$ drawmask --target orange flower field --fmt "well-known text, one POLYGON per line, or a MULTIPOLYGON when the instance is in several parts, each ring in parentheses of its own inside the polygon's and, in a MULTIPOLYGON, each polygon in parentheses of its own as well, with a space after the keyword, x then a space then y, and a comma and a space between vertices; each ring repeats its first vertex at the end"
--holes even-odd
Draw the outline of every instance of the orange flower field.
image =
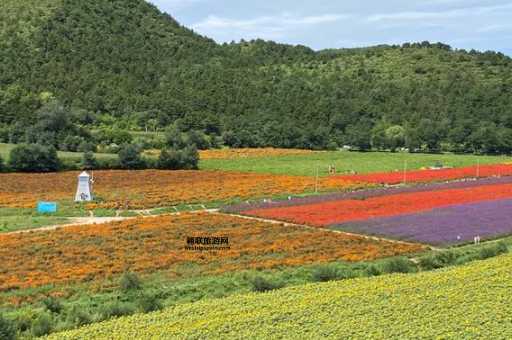
POLYGON ((269 148, 241 148, 237 149, 216 149, 204 150, 200 151, 200 160, 217 159, 234 159, 247 158, 270 157, 298 155, 310 154, 318 151, 307 150, 299 149, 291 149, 269 148))
MULTIPOLYGON (((243 199, 267 197, 282 194, 296 194, 315 190, 315 179, 307 177, 242 173, 215 171, 168 171, 146 170, 144 171, 95 171, 94 194, 103 201, 90 207, 114 208, 127 206, 132 209, 170 206, 185 203, 201 203, 228 200, 238 198, 243 199)), ((78 172, 64 172, 62 173, 36 174, 0 174, 0 207, 34 208, 38 200, 60 201, 64 200, 73 201, 76 188, 78 172)), ((361 187, 355 183, 335 178, 320 178, 319 183, 319 191, 345 190, 361 187)))
POLYGON ((104 279, 128 270, 141 273, 149 273, 159 270, 167 270, 169 276, 213 274, 245 269, 270 268, 285 265, 291 266, 336 260, 359 261, 419 251, 423 249, 420 245, 407 244, 379 241, 328 231, 254 221, 227 215, 202 213, 130 219, 120 222, 98 225, 66 227, 59 230, 0 235, 0 256, 2 263, 0 270, 0 290, 33 287, 50 284, 90 281, 104 279), (230 250, 202 251, 185 249, 189 237, 228 237, 230 250))

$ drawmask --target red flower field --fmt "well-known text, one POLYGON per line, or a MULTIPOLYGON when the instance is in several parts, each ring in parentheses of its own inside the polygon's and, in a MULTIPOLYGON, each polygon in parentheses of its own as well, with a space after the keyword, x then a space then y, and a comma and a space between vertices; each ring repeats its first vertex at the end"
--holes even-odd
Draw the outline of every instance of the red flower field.
POLYGON ((363 220, 375 217, 395 216, 402 214, 429 210, 434 208, 467 203, 512 198, 512 183, 503 185, 492 185, 459 189, 454 189, 434 191, 397 194, 378 197, 371 197, 363 200, 351 199, 331 201, 307 205, 294 206, 277 208, 259 209, 245 211, 244 214, 272 219, 276 219, 301 224, 306 224, 320 227, 332 224, 363 220))
MULTIPOLYGON (((405 180, 409 183, 444 181, 467 178, 474 178, 479 177, 481 178, 497 176, 512 176, 512 165, 506 164, 498 164, 496 165, 486 165, 478 167, 476 166, 460 168, 435 170, 418 170, 406 172, 405 180)), ((404 176, 403 172, 387 172, 385 173, 376 173, 356 175, 338 176, 336 177, 344 180, 380 184, 398 184, 404 182, 404 176)))

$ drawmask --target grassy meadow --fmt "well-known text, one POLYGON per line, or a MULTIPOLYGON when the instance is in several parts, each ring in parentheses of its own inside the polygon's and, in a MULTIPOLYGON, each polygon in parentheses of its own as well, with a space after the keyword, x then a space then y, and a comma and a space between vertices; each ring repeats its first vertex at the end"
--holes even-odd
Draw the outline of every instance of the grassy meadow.
POLYGON ((462 167, 478 164, 492 164, 512 161, 512 157, 496 156, 464 155, 446 154, 421 154, 378 152, 363 152, 333 151, 331 152, 319 152, 302 155, 233 159, 213 159, 200 161, 200 168, 204 170, 221 170, 292 175, 315 176, 318 168, 320 177, 328 175, 329 165, 334 165, 339 174, 352 171, 359 173, 383 172, 399 170, 403 170, 406 161, 408 170, 412 170, 435 165, 438 161, 445 166, 462 167))
MULTIPOLYGON (((82 160, 83 153, 79 152, 69 152, 59 151, 58 154, 59 158, 64 161, 72 161, 74 162, 82 160)), ((10 151, 17 145, 11 144, 0 143, 0 156, 6 161, 8 160, 10 151)), ((95 156, 98 159, 110 159, 115 158, 118 156, 113 154, 96 153, 95 156)))

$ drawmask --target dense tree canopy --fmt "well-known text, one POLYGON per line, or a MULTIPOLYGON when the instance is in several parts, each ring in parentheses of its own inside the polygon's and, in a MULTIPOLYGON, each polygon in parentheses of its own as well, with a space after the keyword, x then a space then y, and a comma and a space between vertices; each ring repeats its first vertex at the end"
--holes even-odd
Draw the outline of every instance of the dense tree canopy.
MULTIPOLYGON (((91 150, 90 142, 103 149, 129 142, 129 137, 118 135, 119 130, 164 131, 172 124, 180 133, 192 132, 188 136, 198 148, 215 146, 222 135, 222 142, 230 146, 267 146, 324 149, 347 145, 364 150, 371 148, 395 150, 406 147, 413 151, 441 151, 499 153, 512 151, 512 60, 500 53, 456 50, 445 44, 419 43, 368 48, 315 51, 303 46, 291 46, 259 40, 220 45, 181 26, 171 17, 142 0, 107 0, 85 1, 64 0, 24 1, 4 0, 0 5, 0 19, 5 25, 0 26, 0 70, 0 141, 50 144, 65 150, 91 150)), ((176 133, 173 137, 177 143, 181 137, 176 133)))

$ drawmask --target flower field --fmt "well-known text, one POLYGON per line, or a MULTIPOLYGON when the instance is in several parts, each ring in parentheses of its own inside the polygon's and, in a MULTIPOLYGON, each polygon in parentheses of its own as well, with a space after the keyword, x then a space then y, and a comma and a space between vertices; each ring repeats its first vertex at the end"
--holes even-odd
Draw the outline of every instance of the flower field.
POLYGON ((407 171, 404 178, 404 173, 400 171, 393 172, 375 173, 357 175, 337 176, 342 180, 381 184, 396 184, 403 183, 405 178, 405 182, 412 183, 427 182, 444 181, 467 178, 481 178, 497 176, 512 176, 512 164, 498 164, 496 165, 487 165, 448 169, 434 170, 423 170, 407 171))
POLYGON ((512 183, 497 185, 489 185, 452 189, 438 190, 422 192, 412 192, 359 199, 350 199, 330 201, 306 205, 250 210, 243 212, 248 215, 281 220, 302 224, 306 224, 320 227, 354 221, 366 220, 370 218, 395 216, 403 214, 427 211, 435 208, 461 204, 512 198, 512 183))
POLYGON ((253 221, 221 214, 189 213, 180 215, 140 218, 98 225, 66 227, 59 230, 0 235, 0 256, 2 263, 0 270, 0 290, 34 287, 50 284, 67 283, 103 279, 127 271, 149 273, 159 270, 167 270, 170 276, 213 274, 246 269, 271 268, 279 266, 291 266, 338 260, 360 261, 420 251, 423 246, 370 240, 366 238, 327 231, 253 221), (228 237, 230 249, 211 252, 191 251, 185 249, 188 237, 228 237))
POLYGON ((461 267, 409 275, 400 274, 286 288, 266 294, 249 294, 182 305, 159 312, 122 318, 88 326, 81 329, 52 335, 48 339, 108 339, 232 338, 254 339, 275 338, 381 339, 386 338, 400 339, 411 338, 434 339, 512 339, 512 298, 510 291, 512 276, 512 255, 505 255, 485 261, 480 261, 461 267))
POLYGON ((508 212, 512 210, 512 177, 503 177, 466 181, 421 185, 412 187, 388 188, 342 193, 336 193, 277 202, 250 204, 241 204, 225 208, 224 211, 321 227, 326 227, 347 232, 443 246, 472 242, 475 236, 479 236, 482 240, 495 238, 512 234, 512 223, 508 212))
POLYGON ((295 206, 308 205, 333 201, 346 200, 364 200, 371 198, 401 194, 427 192, 452 189, 456 189, 473 188, 482 186, 508 184, 512 184, 512 177, 502 177, 498 178, 487 178, 476 180, 465 180, 442 183, 438 183, 418 184, 414 186, 404 187, 378 187, 370 189, 345 192, 339 192, 303 197, 293 197, 292 199, 274 200, 270 202, 246 202, 229 206, 223 207, 223 211, 230 213, 242 213, 246 211, 273 208, 279 208, 295 206))
POLYGON ((356 233, 390 237, 398 239, 435 245, 449 245, 473 242, 475 236, 480 236, 482 240, 512 234, 512 220, 510 214, 512 210, 512 200, 500 200, 498 201, 488 201, 471 204, 459 205, 435 209, 425 212, 382 218, 375 218, 362 221, 352 222, 330 227, 333 229, 347 231, 356 233))
MULTIPOLYGON (((296 194, 315 190, 315 179, 309 177, 277 175, 254 174, 214 171, 167 171, 147 170, 145 171, 94 171, 95 181, 94 188, 95 194, 101 198, 104 202, 90 207, 110 208, 127 207, 137 209, 176 205, 184 203, 200 203, 238 199, 265 197, 282 194, 296 194)), ((0 207, 34 208, 38 200, 48 200, 57 201, 66 200, 70 201, 74 198, 77 182, 77 172, 65 172, 63 173, 37 174, 0 174, 0 207)), ((324 178, 319 181, 319 190, 327 191, 338 190, 346 190, 362 186, 354 183, 333 178, 324 178)))
POLYGON ((249 158, 272 157, 286 156, 299 155, 305 155, 314 153, 315 151, 310 150, 296 149, 265 148, 236 148, 234 149, 217 149, 203 150, 199 151, 201 160, 219 159, 234 159, 249 158))

